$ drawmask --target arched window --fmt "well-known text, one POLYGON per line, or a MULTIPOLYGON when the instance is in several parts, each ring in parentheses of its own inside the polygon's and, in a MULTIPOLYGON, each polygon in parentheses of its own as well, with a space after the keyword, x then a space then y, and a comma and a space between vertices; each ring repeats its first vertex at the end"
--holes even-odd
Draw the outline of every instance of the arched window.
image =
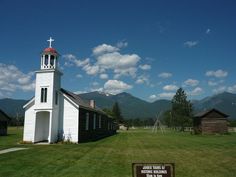
POLYGON ((41 88, 41 101, 42 103, 47 102, 47 88, 41 88))

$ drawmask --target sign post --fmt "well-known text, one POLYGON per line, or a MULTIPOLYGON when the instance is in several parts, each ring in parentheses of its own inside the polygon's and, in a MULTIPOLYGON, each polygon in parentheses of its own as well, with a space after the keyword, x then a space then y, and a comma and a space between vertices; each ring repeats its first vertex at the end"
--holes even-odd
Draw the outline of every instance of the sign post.
POLYGON ((175 177, 175 170, 174 163, 133 163, 132 166, 133 173, 133 177, 175 177))

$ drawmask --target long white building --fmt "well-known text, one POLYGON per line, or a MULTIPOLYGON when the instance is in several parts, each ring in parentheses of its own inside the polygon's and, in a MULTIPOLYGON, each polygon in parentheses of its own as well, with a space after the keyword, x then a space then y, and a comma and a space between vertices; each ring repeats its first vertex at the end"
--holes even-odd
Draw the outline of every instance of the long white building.
POLYGON ((24 126, 23 141, 34 143, 44 141, 51 143, 56 142, 60 140, 69 141, 76 143, 96 139, 116 133, 114 122, 103 111, 96 107, 95 102, 92 100, 88 101, 81 99, 78 95, 61 88, 61 80, 62 72, 58 68, 58 64, 59 54, 55 49, 51 47, 52 37, 48 40, 50 44, 48 48, 44 49, 41 55, 40 66, 40 70, 36 72, 35 96, 24 106, 25 110, 25 119, 24 126))

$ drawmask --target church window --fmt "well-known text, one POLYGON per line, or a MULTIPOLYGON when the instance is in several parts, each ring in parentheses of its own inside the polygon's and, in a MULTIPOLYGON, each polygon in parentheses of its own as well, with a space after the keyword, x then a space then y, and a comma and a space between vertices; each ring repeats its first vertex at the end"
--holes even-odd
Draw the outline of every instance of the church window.
POLYGON ((47 102, 47 88, 41 88, 41 100, 42 104, 43 102, 47 102))
POLYGON ((86 119, 85 126, 85 130, 89 130, 89 113, 86 113, 86 119))
POLYGON ((99 128, 101 128, 101 115, 99 115, 99 128))
POLYGON ((55 103, 57 106, 58 102, 58 92, 56 90, 55 95, 55 103))
POLYGON ((96 129, 96 114, 94 114, 93 121, 93 129, 96 129))

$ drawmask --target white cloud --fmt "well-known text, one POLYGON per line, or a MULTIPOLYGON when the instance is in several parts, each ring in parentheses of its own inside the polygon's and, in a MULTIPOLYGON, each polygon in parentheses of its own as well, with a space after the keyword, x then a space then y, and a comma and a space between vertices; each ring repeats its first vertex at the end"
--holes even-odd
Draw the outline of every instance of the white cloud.
POLYGON ((216 94, 224 92, 227 88, 225 87, 227 86, 221 86, 212 90, 214 94, 215 93, 216 94))
POLYGON ((26 92, 29 91, 33 91, 35 88, 35 81, 31 81, 33 82, 25 85, 18 86, 18 88, 26 92))
POLYGON ((236 83, 235 85, 228 87, 227 91, 228 89, 228 92, 232 93, 236 93, 236 83))
POLYGON ((99 84, 99 83, 95 81, 96 82, 92 82, 91 85, 94 86, 98 86, 99 84))
POLYGON ((136 65, 140 58, 138 55, 134 54, 129 55, 129 54, 122 55, 118 52, 112 52, 114 53, 109 53, 102 55, 97 58, 97 64, 106 69, 117 68, 128 68, 136 65))
POLYGON ((25 91, 33 91, 35 87, 35 82, 33 79, 34 73, 32 72, 30 72, 26 74, 19 70, 16 66, 12 65, 8 65, 1 63, 0 64, 0 91, 2 95, 2 96, 6 96, 8 92, 8 95, 18 90, 25 91))
MULTIPOLYGON (((64 55, 63 56, 66 60, 65 66, 74 66, 81 67, 88 75, 92 75, 103 74, 108 70, 112 71, 114 75, 114 78, 117 79, 121 77, 122 76, 130 76, 134 78, 136 77, 136 74, 138 70, 138 62, 139 62, 141 58, 136 54, 122 54, 119 52, 120 48, 106 44, 103 44, 98 46, 93 49, 93 57, 95 58, 95 62, 94 62, 88 58, 84 59, 77 59, 74 55, 70 54, 64 55)), ((127 45, 124 41, 119 43, 119 47, 123 47, 127 45)), ((147 65, 145 65, 141 68, 146 69, 147 69, 151 66, 147 65)), ((105 78, 105 75, 101 75, 102 78, 105 78)))
POLYGON ((104 53, 109 53, 119 51, 119 48, 109 45, 105 44, 101 44, 103 45, 100 45, 94 48, 93 50, 93 54, 96 55, 100 55, 104 53))
POLYGON ((82 67, 89 64, 90 63, 90 59, 88 58, 87 58, 83 60, 77 59, 76 56, 75 56, 72 54, 67 54, 62 56, 65 60, 66 58, 65 66, 71 66, 76 65, 78 67, 82 67))
POLYGON ((205 75, 209 77, 213 77, 222 78, 227 76, 228 74, 228 72, 226 71, 224 71, 220 69, 215 71, 210 70, 212 71, 207 71, 205 75))
POLYGON ((147 64, 143 64, 145 65, 139 65, 139 68, 143 70, 150 70, 151 68, 151 66, 147 64))
POLYGON ((156 95, 150 95, 149 98, 150 100, 154 100, 158 98, 157 97, 156 95))
POLYGON ((125 83, 125 82, 117 80, 108 80, 104 85, 104 91, 108 93, 115 94, 117 94, 123 92, 123 91, 131 89, 133 87, 130 85, 125 83))
POLYGON ((99 92, 103 92, 104 90, 104 88, 100 87, 98 88, 91 88, 90 91, 92 92, 96 91, 99 92))
POLYGON ((85 70, 87 74, 90 75, 97 75, 95 74, 99 73, 100 70, 98 69, 100 69, 99 66, 95 65, 93 66, 89 64, 88 64, 83 67, 84 72, 85 70))
POLYGON ((208 85, 211 86, 217 86, 218 84, 218 82, 210 81, 208 81, 208 85))
POLYGON ((105 79, 103 80, 108 79, 108 74, 100 74, 99 78, 100 76, 100 79, 105 79))
POLYGON ((174 92, 164 92, 159 94, 158 93, 158 97, 163 98, 168 98, 168 99, 172 98, 175 94, 174 92))
POLYGON ((163 78, 167 78, 172 77, 172 73, 164 72, 162 74, 161 72, 158 76, 158 77, 163 78))
POLYGON ((189 48, 195 47, 195 46, 199 44, 199 42, 197 41, 187 41, 184 43, 184 47, 185 46, 189 48))
POLYGON ((206 34, 210 34, 211 31, 212 30, 208 28, 206 31, 206 34))
POLYGON ((137 68, 136 67, 137 64, 140 59, 140 57, 139 56, 135 54, 130 54, 132 55, 127 54, 123 55, 118 52, 112 52, 114 53, 110 53, 104 54, 102 55, 97 58, 97 63, 96 63, 102 70, 112 69, 116 75, 116 79, 117 78, 123 75, 135 77, 136 75, 137 68))
POLYGON ((115 72, 114 78, 117 79, 122 76, 132 76, 130 77, 135 78, 136 76, 137 68, 135 67, 132 67, 128 68, 118 68, 114 69, 114 74, 115 72))
POLYGON ((196 88, 189 92, 188 93, 188 94, 193 96, 200 95, 203 93, 203 89, 199 87, 196 87, 196 88))
POLYGON ((76 77, 78 78, 82 78, 83 76, 81 74, 77 74, 76 77))
POLYGON ((167 85, 163 87, 163 90, 168 91, 174 91, 178 89, 178 86, 174 85, 167 85))
POLYGON ((135 83, 137 84, 141 84, 146 83, 148 86, 149 84, 149 77, 145 75, 142 75, 138 77, 135 83))
POLYGON ((119 48, 123 48, 128 46, 128 42, 124 41, 119 41, 121 42, 118 42, 116 46, 119 48))
POLYGON ((199 81, 198 80, 190 79, 186 79, 188 80, 184 81, 184 85, 193 87, 198 85, 199 83, 199 81))
POLYGON ((89 93, 86 91, 76 91, 72 93, 78 94, 89 93))
POLYGON ((208 85, 211 86, 217 86, 222 83, 224 82, 224 80, 216 81, 214 81, 210 80, 209 82, 208 80, 208 85))

